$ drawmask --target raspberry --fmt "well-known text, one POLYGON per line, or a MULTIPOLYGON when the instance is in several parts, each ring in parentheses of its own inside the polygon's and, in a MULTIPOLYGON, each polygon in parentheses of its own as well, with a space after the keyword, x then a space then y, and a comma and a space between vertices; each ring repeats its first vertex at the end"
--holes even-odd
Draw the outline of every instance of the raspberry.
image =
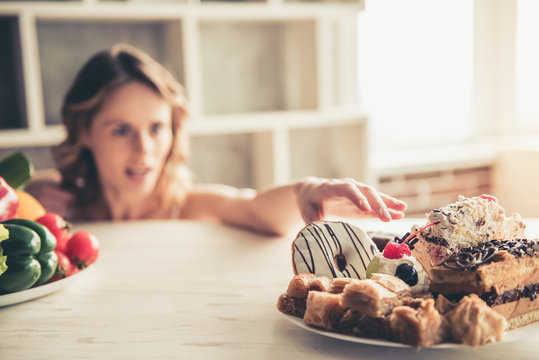
POLYGON ((410 249, 407 244, 403 243, 389 242, 384 249, 383 254, 384 257, 390 259, 400 259, 405 254, 411 257, 411 253, 410 249))

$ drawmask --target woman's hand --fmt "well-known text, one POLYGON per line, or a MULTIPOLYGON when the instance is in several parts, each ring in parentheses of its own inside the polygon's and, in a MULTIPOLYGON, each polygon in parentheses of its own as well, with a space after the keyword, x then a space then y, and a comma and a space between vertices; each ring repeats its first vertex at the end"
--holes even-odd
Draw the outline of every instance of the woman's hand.
POLYGON ((73 219, 74 204, 75 198, 73 194, 59 187, 59 183, 56 179, 48 178, 41 178, 37 177, 34 181, 34 179, 25 187, 25 191, 31 194, 42 204, 46 211, 55 213, 67 220, 73 219))
POLYGON ((322 220, 330 215, 348 218, 353 218, 369 216, 377 217, 383 221, 387 222, 393 220, 403 218, 407 205, 403 202, 392 197, 379 192, 372 187, 349 178, 345 179, 326 179, 310 177, 296 183, 294 188, 300 212, 306 224, 316 221, 322 220))
POLYGON ((284 235, 302 226, 302 221, 308 224, 314 221, 324 220, 328 216, 351 218, 374 216, 386 221, 403 218, 406 207, 405 203, 384 194, 380 193, 370 186, 363 184, 352 179, 328 179, 309 177, 283 185, 275 186, 257 192, 249 189, 238 189, 224 185, 198 186, 189 195, 186 203, 182 210, 182 218, 221 222, 250 229, 255 231, 278 235, 284 235))

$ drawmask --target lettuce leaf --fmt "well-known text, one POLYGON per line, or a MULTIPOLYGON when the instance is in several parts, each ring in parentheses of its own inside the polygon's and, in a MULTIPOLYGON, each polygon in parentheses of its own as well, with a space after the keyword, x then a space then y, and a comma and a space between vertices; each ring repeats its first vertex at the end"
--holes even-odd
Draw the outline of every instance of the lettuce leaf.
POLYGON ((0 275, 4 273, 7 269, 6 261, 8 257, 3 255, 3 250, 1 244, 2 241, 7 240, 9 236, 9 232, 4 226, 0 224, 0 275))

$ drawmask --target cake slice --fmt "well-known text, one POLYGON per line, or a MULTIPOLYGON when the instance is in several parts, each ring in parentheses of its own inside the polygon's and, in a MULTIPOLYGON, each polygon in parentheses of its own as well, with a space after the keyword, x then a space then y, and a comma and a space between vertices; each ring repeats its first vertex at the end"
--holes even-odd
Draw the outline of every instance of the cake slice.
POLYGON ((431 291, 456 299, 465 294, 476 294, 480 297, 494 310, 508 319, 510 329, 526 325, 537 320, 539 316, 539 301, 537 297, 539 290, 539 243, 535 240, 518 239, 509 241, 492 240, 483 244, 461 250, 453 254, 439 265, 431 267, 431 291))
MULTIPOLYGON (((480 195, 482 196, 468 198, 460 195, 457 202, 432 210, 427 216, 427 226, 417 234, 418 240, 414 246, 412 254, 423 266, 429 275, 432 266, 439 265, 452 254, 462 249, 472 247, 489 241, 502 239, 507 240, 525 238, 526 227, 520 215, 516 212, 510 216, 505 216, 505 210, 500 206, 495 198, 489 195, 480 195)), ((411 229, 414 233, 422 228, 418 224, 411 229)))
POLYGON ((418 232, 412 253, 431 277, 430 291, 447 296, 456 301, 465 295, 476 294, 484 300, 486 304, 509 320, 509 329, 519 327, 539 319, 539 302, 536 297, 539 292, 539 245, 536 240, 526 240, 525 235, 526 227, 520 215, 516 213, 506 217, 505 211, 491 195, 482 195, 477 197, 467 198, 460 195, 457 202, 432 211, 428 215, 428 225, 422 228, 416 225, 411 229, 418 232))

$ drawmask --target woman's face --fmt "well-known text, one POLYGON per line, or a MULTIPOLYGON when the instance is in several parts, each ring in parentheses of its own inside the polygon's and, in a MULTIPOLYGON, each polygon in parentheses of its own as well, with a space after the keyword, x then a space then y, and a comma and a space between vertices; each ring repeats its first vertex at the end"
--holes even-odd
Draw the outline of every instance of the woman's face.
POLYGON ((120 87, 112 92, 92 121, 90 130, 83 138, 83 144, 90 149, 94 156, 98 172, 99 179, 104 190, 120 195, 131 195, 136 196, 147 195, 153 191, 172 145, 173 139, 171 119, 172 111, 170 104, 152 89, 145 85, 135 82, 131 82, 120 87))

